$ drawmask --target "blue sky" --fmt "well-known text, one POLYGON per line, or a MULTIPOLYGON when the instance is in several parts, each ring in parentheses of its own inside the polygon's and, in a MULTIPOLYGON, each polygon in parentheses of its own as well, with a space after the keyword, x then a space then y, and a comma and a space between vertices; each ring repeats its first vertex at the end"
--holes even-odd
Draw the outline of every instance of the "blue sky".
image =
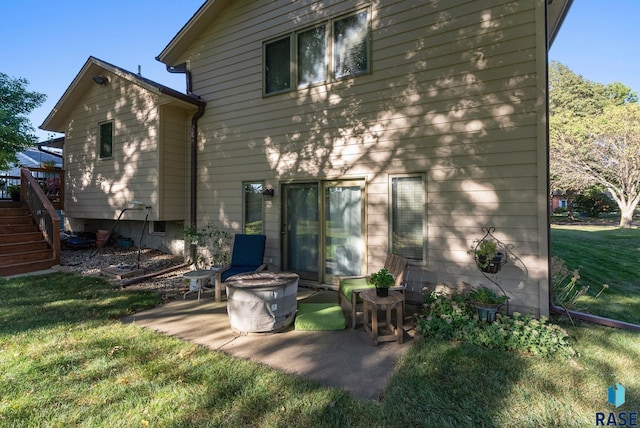
MULTIPOLYGON (((14 0, 0 2, 0 14, 3 18, 0 28, 0 52, 2 60, 0 71, 12 77, 25 77, 30 83, 27 89, 47 94, 47 102, 31 114, 30 119, 35 128, 41 124, 90 55, 136 73, 141 65, 143 76, 181 91, 185 89, 184 76, 167 74, 164 65, 154 59, 202 4, 204 0, 112 0, 100 2, 81 0, 14 0)), ((640 92, 639 34, 636 28, 640 10, 640 0, 574 0, 572 7, 550 51, 549 59, 559 61, 587 79, 603 83, 619 81, 640 92)), ((49 132, 38 130, 37 135, 42 141, 48 137, 49 132)))
MULTIPOLYGON (((0 14, 2 21, 0 28, 0 71, 12 77, 25 77, 29 82, 28 89, 46 94, 48 101, 29 116, 34 128, 40 126, 88 58, 93 56, 133 72, 141 66, 143 76, 183 92, 185 88, 185 76, 168 74, 164 65, 154 59, 202 5, 205 0, 111 0, 98 2, 83 0, 0 0, 0 14)), ((39 140, 47 139, 50 133, 45 131, 37 130, 39 140)))
POLYGON ((621 82, 640 94, 640 35, 638 24, 640 17, 640 0, 574 0, 567 16, 549 52, 549 61, 556 60, 567 66, 574 72, 589 80, 601 83, 621 82))

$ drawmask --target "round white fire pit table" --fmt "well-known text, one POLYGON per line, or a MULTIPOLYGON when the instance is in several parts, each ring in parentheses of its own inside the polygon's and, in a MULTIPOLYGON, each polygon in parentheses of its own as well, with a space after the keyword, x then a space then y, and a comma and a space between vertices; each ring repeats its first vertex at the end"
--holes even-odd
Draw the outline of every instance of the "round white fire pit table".
POLYGON ((232 329, 241 333, 261 333, 278 331, 292 324, 297 310, 297 293, 299 276, 295 273, 285 272, 266 272, 262 271, 255 273, 247 273, 235 275, 229 278, 225 282, 227 297, 227 311, 232 329))
POLYGON ((201 281, 208 278, 209 282, 220 269, 221 268, 214 268, 207 270, 195 270, 187 272, 182 276, 190 280, 189 289, 183 296, 184 300, 188 294, 198 292, 198 301, 200 300, 200 296, 203 291, 210 291, 213 289, 202 285, 201 281))

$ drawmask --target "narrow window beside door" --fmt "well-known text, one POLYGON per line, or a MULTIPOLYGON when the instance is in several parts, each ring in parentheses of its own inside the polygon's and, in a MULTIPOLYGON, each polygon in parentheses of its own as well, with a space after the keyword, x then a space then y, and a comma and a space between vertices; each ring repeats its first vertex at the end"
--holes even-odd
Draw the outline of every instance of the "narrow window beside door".
POLYGON ((262 193, 264 188, 264 182, 248 182, 243 184, 244 194, 243 202, 244 216, 244 234, 263 234, 263 197, 262 193))

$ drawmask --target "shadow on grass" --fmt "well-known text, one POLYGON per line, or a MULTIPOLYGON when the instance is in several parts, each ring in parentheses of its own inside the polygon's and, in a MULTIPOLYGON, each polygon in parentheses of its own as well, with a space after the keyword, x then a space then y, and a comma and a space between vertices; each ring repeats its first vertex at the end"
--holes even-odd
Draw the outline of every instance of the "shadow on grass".
POLYGON ((146 291, 114 291, 109 283, 101 279, 65 273, 55 273, 46 275, 28 276, 10 279, 0 279, 0 291, 2 295, 0 302, 0 333, 16 333, 32 329, 95 320, 118 319, 124 315, 155 306, 159 301, 158 293, 146 291))
POLYGON ((504 399, 512 394, 514 388, 518 388, 521 374, 529 368, 529 361, 518 354, 482 349, 473 345, 436 339, 428 339, 417 343, 403 358, 385 396, 385 420, 383 425, 399 421, 408 426, 502 426, 504 422, 504 399))

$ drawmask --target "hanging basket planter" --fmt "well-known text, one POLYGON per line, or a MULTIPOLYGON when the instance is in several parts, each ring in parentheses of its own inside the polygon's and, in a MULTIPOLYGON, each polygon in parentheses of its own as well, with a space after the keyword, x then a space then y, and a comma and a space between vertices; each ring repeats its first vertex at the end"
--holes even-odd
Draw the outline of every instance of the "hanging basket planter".
POLYGON ((506 262, 506 257, 504 253, 498 252, 493 258, 489 259, 484 255, 480 255, 476 256, 475 260, 477 265, 481 271, 488 273, 494 274, 499 272, 502 267, 506 262))

